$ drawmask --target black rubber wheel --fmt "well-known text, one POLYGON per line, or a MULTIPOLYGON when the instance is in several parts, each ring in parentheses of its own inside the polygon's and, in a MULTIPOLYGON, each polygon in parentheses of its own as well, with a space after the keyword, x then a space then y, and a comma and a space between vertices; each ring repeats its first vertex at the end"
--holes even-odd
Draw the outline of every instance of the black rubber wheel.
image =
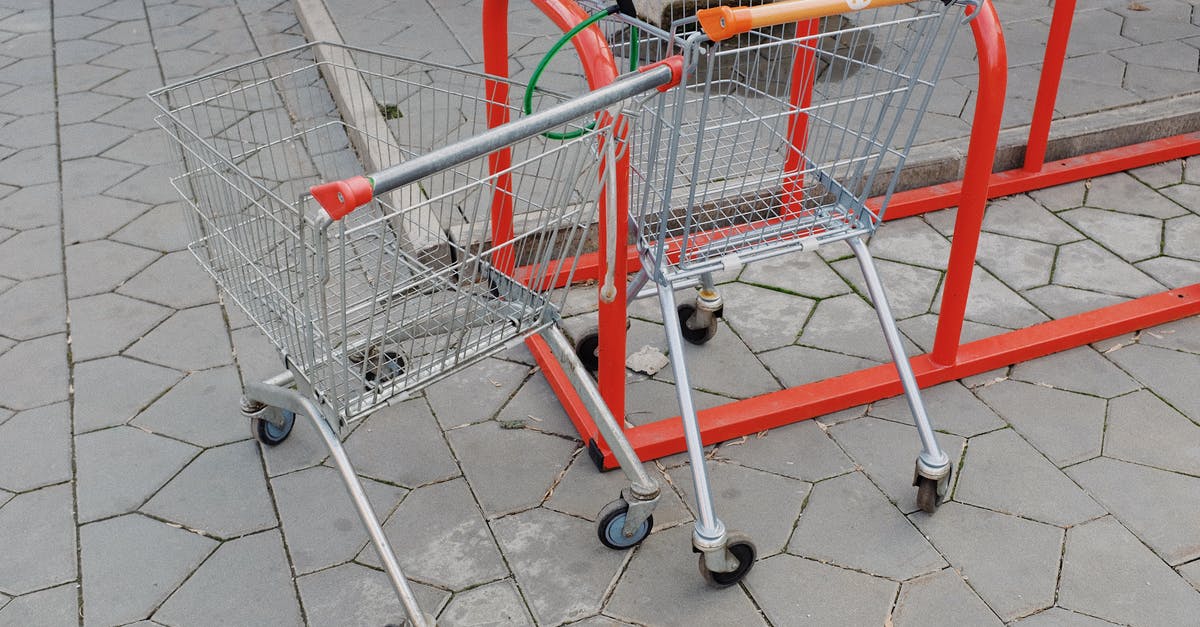
POLYGON ((286 440, 290 434, 293 428, 295 420, 295 415, 292 411, 281 410, 281 414, 284 419, 284 426, 277 426, 266 420, 261 418, 252 418, 252 431, 256 439, 261 443, 268 446, 274 446, 279 444, 286 440))
POLYGON ((586 334, 580 337, 575 346, 576 355, 584 367, 590 372, 594 373, 598 371, 599 363, 599 333, 594 331, 586 334))
POLYGON ((376 386, 403 374, 406 367, 406 362, 402 355, 392 351, 385 351, 382 355, 382 359, 372 357, 369 363, 365 364, 366 368, 363 374, 364 379, 367 383, 367 389, 371 390, 376 386))
POLYGON ((917 495, 917 502, 918 506, 921 510, 931 514, 935 512, 939 506, 938 481, 925 477, 919 477, 917 485, 918 490, 917 495))
POLYGON ((738 567, 730 572, 713 572, 707 569, 703 553, 699 557, 699 569, 702 576, 709 585, 720 588, 728 587, 738 583, 749 573, 755 563, 756 555, 756 547, 748 538, 740 534, 730 533, 727 538, 727 549, 739 562, 738 567))
POLYGON ((648 517, 632 536, 626 537, 623 532, 629 505, 624 499, 618 499, 603 507, 598 517, 597 528, 597 535, 602 544, 611 549, 618 550, 628 549, 642 542, 649 534, 653 527, 653 515, 648 517))
POLYGON ((698 329, 689 328, 687 322, 695 312, 697 308, 692 304, 686 303, 678 305, 677 311, 683 337, 689 342, 696 345, 701 345, 706 343, 714 337, 717 331, 717 315, 713 315, 710 322, 706 327, 698 329))

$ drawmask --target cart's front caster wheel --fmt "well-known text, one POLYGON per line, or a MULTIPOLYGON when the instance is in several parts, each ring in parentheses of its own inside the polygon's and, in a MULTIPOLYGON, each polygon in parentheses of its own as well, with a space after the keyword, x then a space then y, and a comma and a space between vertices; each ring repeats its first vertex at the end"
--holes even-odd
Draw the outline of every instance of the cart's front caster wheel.
POLYGON ((653 526, 653 515, 649 516, 635 531, 632 536, 625 536, 623 532, 629 506, 625 499, 621 498, 607 504, 599 513, 597 525, 597 534, 602 544, 611 549, 620 550, 628 549, 642 542, 649 534, 653 526))
POLYGON ((251 418, 251 426, 254 437, 263 444, 269 446, 278 445, 288 438, 294 425, 295 413, 287 410, 278 410, 284 421, 283 426, 278 426, 263 418, 259 417, 251 418))
POLYGON ((599 334, 595 330, 580 337, 575 346, 576 355, 584 367, 590 372, 594 373, 598 371, 599 365, 599 334))
POLYGON ((927 477, 919 477, 917 480, 917 502, 918 506, 921 510, 931 514, 935 512, 940 504, 940 498, 938 492, 938 481, 927 477))
POLYGON ((702 576, 709 585, 720 588, 729 587, 739 582, 747 575, 754 565, 757 551, 755 545, 748 537, 738 533, 728 533, 726 549, 738 562, 738 566, 731 572, 713 572, 708 569, 703 554, 699 555, 699 569, 702 576))
POLYGON ((681 331, 684 339, 693 344, 700 345, 705 344, 714 337, 717 331, 717 320, 718 316, 714 313, 710 318, 709 322, 704 328, 695 329, 688 327, 688 321, 696 311, 695 305, 686 303, 678 306, 677 311, 681 327, 681 331))

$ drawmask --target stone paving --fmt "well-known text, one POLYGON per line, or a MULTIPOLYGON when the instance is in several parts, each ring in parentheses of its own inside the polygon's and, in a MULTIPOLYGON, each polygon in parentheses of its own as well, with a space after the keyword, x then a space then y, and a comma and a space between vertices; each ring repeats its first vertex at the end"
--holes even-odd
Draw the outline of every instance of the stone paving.
MULTIPOLYGON (((345 444, 424 607, 445 624, 723 625, 862 624, 1185 625, 1200 617, 1200 432, 1200 318, 1190 318, 928 389, 924 394, 940 438, 960 467, 951 500, 932 516, 917 511, 910 480, 917 439, 902 399, 890 399, 709 448, 719 515, 756 539, 761 560, 743 584, 720 592, 704 588, 688 545, 693 509, 688 468, 680 455, 649 464, 666 489, 652 536, 633 552, 612 552, 597 543, 593 518, 624 484, 619 473, 597 473, 526 350, 507 351, 359 423, 345 444)), ((259 0, 0 0, 0 625, 379 625, 400 619, 398 605, 315 433, 302 424, 284 444, 266 450, 252 440, 237 405, 241 382, 273 375, 280 362, 267 340, 191 260, 167 147, 144 93, 166 83, 305 41, 290 1, 259 0)), ((1200 281, 1200 156, 994 201, 987 216, 965 334, 969 340, 1200 281)), ((887 356, 848 249, 831 248, 814 255, 784 258, 720 276, 728 301, 726 321, 710 345, 687 348, 702 407, 877 364, 887 356)), ((888 224, 870 242, 911 349, 929 349, 954 215, 948 211, 888 224)), ((1192 4, 1148 1, 1136 12, 1124 2, 1081 6, 1079 20, 1121 24, 1119 38, 1078 27, 1077 52, 1132 64, 1181 63, 1180 89, 1193 80, 1200 16, 1192 4)), ((376 19, 355 21, 355 35, 469 66, 478 2, 413 2, 400 14, 389 1, 328 0, 346 35, 347 6, 376 19)), ((673 410, 670 369, 651 377, 630 374, 630 423, 640 423, 673 410)), ((1129 70, 1123 91, 1080 84, 1063 90, 1082 103, 1124 92, 1151 99, 1157 70, 1129 70)), ((653 303, 635 303, 630 347, 665 346, 653 303)), ((515 61, 527 68, 547 33, 535 10, 521 3, 512 19, 530 32, 515 61)), ((568 328, 590 324, 590 295, 572 297, 568 328)))

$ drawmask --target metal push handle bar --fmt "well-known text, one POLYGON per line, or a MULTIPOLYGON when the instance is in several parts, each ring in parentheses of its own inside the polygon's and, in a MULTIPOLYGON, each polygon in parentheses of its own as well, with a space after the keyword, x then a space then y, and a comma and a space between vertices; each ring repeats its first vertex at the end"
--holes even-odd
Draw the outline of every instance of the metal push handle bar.
POLYGON ((683 57, 677 55, 640 69, 638 73, 537 113, 494 128, 457 143, 440 148, 375 173, 317 185, 310 188, 310 192, 327 213, 318 219, 318 226, 326 226, 331 222, 340 219, 377 196, 400 188, 442 170, 491 153, 521 140, 537 135, 588 114, 601 110, 636 95, 655 89, 664 91, 678 84, 682 77, 683 57))
POLYGON ((846 12, 904 4, 915 0, 790 0, 761 5, 737 7, 721 6, 697 11, 696 15, 705 34, 714 41, 720 41, 758 28, 841 14, 846 12))

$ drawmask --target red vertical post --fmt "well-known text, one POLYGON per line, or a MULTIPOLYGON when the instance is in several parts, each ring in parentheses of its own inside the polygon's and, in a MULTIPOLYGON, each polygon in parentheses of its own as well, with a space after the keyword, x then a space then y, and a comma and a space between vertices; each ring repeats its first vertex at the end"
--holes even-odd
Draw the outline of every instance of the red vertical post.
POLYGON ((789 99, 791 110, 788 123, 788 137, 791 148, 784 163, 785 178, 783 182, 782 213, 785 217, 794 216, 802 210, 804 181, 803 168, 803 158, 807 144, 808 109, 811 105, 815 76, 815 52, 816 40, 810 39, 819 33, 819 19, 812 19, 796 23, 796 37, 802 39, 793 61, 789 99))
POLYGON ((934 344, 931 358, 936 364, 949 365, 956 363, 969 290, 985 208, 1003 110, 1007 78, 1007 62, 1004 40, 998 17, 991 2, 984 2, 979 9, 971 7, 967 10, 980 12, 971 22, 979 62, 979 75, 976 104, 965 171, 934 344))
MULTIPOLYGON (((485 55, 484 70, 489 77, 485 81, 487 124, 490 129, 509 122, 509 83, 503 80, 496 80, 491 77, 508 78, 508 0, 484 0, 482 11, 483 42, 485 55)), ((497 177, 491 205, 491 230, 492 246, 499 247, 513 239, 513 213, 512 174, 506 171, 511 165, 511 149, 507 147, 488 155, 490 173, 505 172, 497 177)), ((515 258, 511 247, 506 246, 497 250, 491 261, 500 272, 511 274, 515 268, 515 258)))
POLYGON ((1063 67, 1076 4, 1076 0, 1056 0, 1046 46, 1038 90, 1031 122, 1023 169, 1030 172, 1039 172, 1044 164, 1052 118, 1063 67))

